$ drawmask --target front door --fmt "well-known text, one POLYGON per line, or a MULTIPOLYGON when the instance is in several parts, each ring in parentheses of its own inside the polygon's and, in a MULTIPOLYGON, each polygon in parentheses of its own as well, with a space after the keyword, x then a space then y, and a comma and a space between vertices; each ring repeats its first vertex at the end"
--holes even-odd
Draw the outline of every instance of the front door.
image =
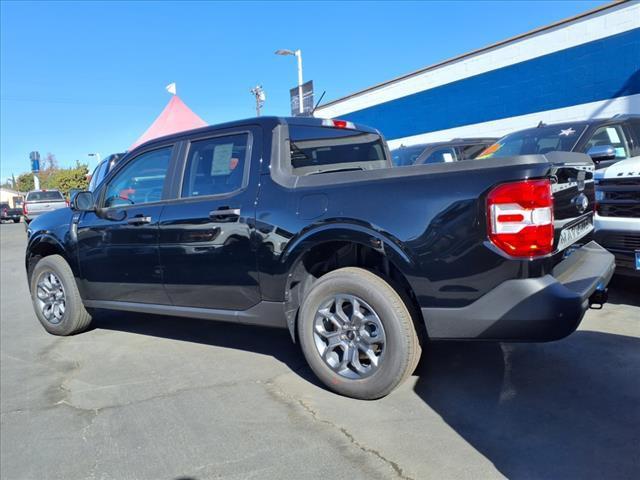
POLYGON ((79 260, 85 297, 89 300, 116 301, 143 303, 171 304, 162 284, 162 269, 159 261, 158 224, 162 212, 166 177, 173 150, 173 146, 166 146, 142 153, 129 161, 112 176, 100 190, 97 200, 98 212, 85 212, 79 221, 77 231, 79 260))
POLYGON ((249 168, 258 167, 261 151, 260 130, 256 128, 244 131, 226 132, 204 138, 192 139, 188 145, 179 198, 167 203, 161 217, 160 226, 160 256, 164 271, 165 287, 174 305, 178 306, 233 310, 246 310, 260 301, 255 253, 251 238, 255 213, 255 202, 258 186, 259 172, 249 173, 249 168))

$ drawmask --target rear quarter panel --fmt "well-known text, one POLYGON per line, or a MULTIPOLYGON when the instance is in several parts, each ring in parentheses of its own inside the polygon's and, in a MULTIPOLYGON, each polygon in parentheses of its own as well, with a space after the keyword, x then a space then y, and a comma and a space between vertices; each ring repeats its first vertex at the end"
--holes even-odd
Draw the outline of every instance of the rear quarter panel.
POLYGON ((295 261, 315 243, 330 240, 380 238, 391 261, 400 269, 413 289, 421 306, 459 307, 469 304, 505 280, 544 274, 552 269, 551 262, 544 259, 531 261, 509 260, 486 244, 485 196, 491 187, 501 182, 547 176, 549 172, 547 163, 530 166, 502 164, 500 168, 485 168, 473 171, 451 169, 447 171, 436 165, 422 165, 389 170, 389 177, 366 181, 366 172, 325 173, 326 184, 321 187, 287 188, 265 177, 260 190, 256 220, 258 227, 267 232, 279 232, 277 248, 266 247, 264 238, 259 248, 258 260, 263 297, 270 300, 283 301, 287 275, 295 261), (414 168, 416 175, 393 176, 396 170, 407 172, 414 168), (341 182, 332 183, 333 175, 341 182))

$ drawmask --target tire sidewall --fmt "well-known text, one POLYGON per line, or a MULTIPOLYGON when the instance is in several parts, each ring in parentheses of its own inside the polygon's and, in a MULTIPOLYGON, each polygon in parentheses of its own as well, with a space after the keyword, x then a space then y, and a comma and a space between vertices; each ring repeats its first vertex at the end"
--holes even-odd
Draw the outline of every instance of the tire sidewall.
POLYGON ((77 300, 78 296, 74 294, 77 289, 74 278, 70 269, 64 258, 58 255, 53 255, 41 259, 35 266, 32 273, 30 283, 30 290, 33 308, 39 321, 48 332, 55 335, 69 335, 74 329, 81 305, 77 305, 77 300), (46 271, 51 271, 57 276, 63 287, 65 295, 65 312, 62 321, 56 325, 48 322, 40 310, 37 300, 37 284, 39 277, 46 271))
POLYGON ((387 289, 363 280, 362 274, 375 275, 362 269, 356 273, 351 268, 349 272, 337 270, 324 276, 313 286, 302 305, 299 318, 299 338, 303 352, 311 368, 321 381, 338 393, 362 399, 373 399, 382 397, 391 391, 399 382, 406 368, 406 362, 409 354, 406 340, 407 336, 403 323, 397 316, 409 313, 403 303, 401 305, 405 312, 399 311, 389 297, 398 294, 387 284, 387 289), (337 293, 349 294, 361 298, 375 310, 385 330, 385 348, 384 357, 378 370, 369 376, 361 379, 349 379, 334 372, 322 359, 315 344, 313 331, 315 316, 319 305, 337 293))

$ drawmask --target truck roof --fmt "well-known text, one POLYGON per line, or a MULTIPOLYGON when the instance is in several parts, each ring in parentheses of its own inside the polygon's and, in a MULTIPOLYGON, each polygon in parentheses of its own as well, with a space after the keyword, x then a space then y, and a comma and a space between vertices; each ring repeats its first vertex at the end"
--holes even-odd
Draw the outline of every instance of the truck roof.
MULTIPOLYGON (((269 128, 273 128, 278 125, 284 124, 291 125, 316 126, 329 126, 325 124, 327 119, 312 117, 289 117, 267 116, 261 116, 227 122, 208 126, 192 130, 188 130, 154 139, 140 145, 125 154, 128 156, 132 153, 145 148, 156 143, 162 143, 172 139, 179 139, 198 133, 214 132, 218 130, 230 129, 242 126, 254 125, 269 128)), ((370 133, 381 134, 378 130, 367 126, 351 122, 357 130, 370 133)))

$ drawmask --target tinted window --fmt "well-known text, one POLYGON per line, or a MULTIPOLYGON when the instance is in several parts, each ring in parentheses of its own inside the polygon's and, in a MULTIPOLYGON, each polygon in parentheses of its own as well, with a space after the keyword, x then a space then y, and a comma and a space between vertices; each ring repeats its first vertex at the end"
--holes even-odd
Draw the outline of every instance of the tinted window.
POLYGON ((58 191, 36 191, 28 193, 26 201, 30 202, 47 201, 63 201, 64 199, 63 195, 58 191))
POLYGON ((108 207, 132 205, 154 202, 161 200, 164 183, 172 150, 171 146, 165 148, 144 153, 130 161, 109 183, 105 195, 104 207, 108 207))
POLYGON ((377 134, 347 129, 340 129, 325 127, 314 127, 294 125, 289 125, 290 154, 292 170, 295 175, 309 175, 332 171, 351 170, 368 170, 390 167, 381 137, 377 134))
POLYGON ((420 146, 410 146, 408 147, 402 146, 392 151, 391 150, 392 161, 395 166, 406 166, 415 164, 417 158, 421 155, 424 150, 424 145, 420 146))
POLYGON ((581 135, 587 126, 572 126, 568 124, 561 125, 547 126, 521 131, 506 136, 487 148, 479 155, 475 158, 481 159, 486 158, 504 157, 531 154, 543 154, 553 151, 572 151, 581 135))
POLYGON ((427 164, 438 163, 453 162, 457 160, 455 149, 450 147, 446 147, 435 150, 429 154, 426 158, 423 163, 427 164))
POLYGON ((240 189, 243 183, 245 164, 247 160, 248 133, 219 137, 198 141, 191 143, 188 156, 182 190, 182 197, 213 195, 228 193, 240 189))
POLYGON ((629 157, 626 139, 624 133, 619 125, 610 125, 597 129, 596 131, 586 144, 584 148, 585 153, 595 146, 611 146, 615 149, 616 159, 624 159, 629 157))
POLYGON ((467 160, 476 158, 485 148, 489 146, 488 144, 476 144, 472 145, 465 145, 460 147, 462 154, 462 159, 467 160))

